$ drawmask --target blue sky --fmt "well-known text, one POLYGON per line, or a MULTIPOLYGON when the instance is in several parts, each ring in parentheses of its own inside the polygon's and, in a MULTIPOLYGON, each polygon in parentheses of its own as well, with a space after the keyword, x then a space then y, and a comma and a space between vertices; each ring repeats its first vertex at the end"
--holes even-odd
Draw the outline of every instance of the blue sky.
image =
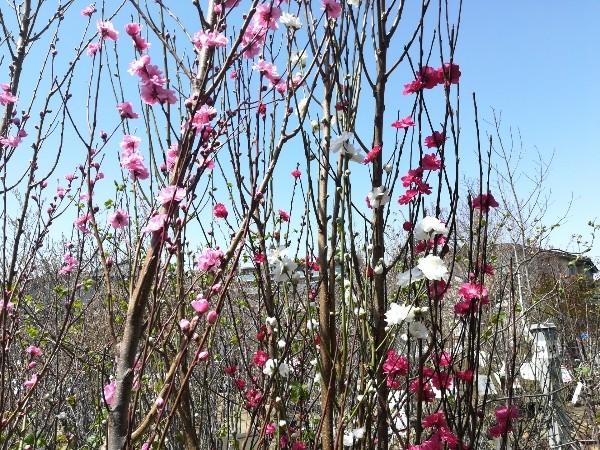
MULTIPOLYGON (((599 187, 600 145, 596 136, 600 123, 600 82, 600 28, 597 21, 600 16, 600 2, 584 1, 567 4, 556 1, 527 1, 510 0, 502 2, 484 1, 465 2, 456 58, 462 69, 461 89, 464 105, 467 95, 477 92, 480 118, 490 120, 492 116, 492 108, 502 112, 504 128, 507 132, 509 126, 520 131, 526 152, 522 167, 527 171, 533 171, 537 151, 548 160, 554 154, 547 185, 551 203, 545 219, 547 225, 556 222, 566 211, 572 199, 571 209, 563 225, 554 231, 550 243, 556 247, 567 248, 572 234, 589 235, 587 221, 595 219, 600 220, 600 208, 597 198, 599 187)), ((600 258, 600 246, 597 242, 590 255, 600 258)))

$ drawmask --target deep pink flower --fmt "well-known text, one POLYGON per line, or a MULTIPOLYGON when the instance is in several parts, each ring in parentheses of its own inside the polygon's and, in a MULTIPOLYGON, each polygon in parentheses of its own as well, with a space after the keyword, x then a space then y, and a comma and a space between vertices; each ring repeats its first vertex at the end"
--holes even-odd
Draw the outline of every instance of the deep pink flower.
POLYGON ((99 33, 104 40, 110 39, 116 42, 118 39, 118 32, 114 30, 113 24, 109 21, 102 21, 98 20, 97 23, 97 28, 99 33))
POLYGON ((489 434, 493 437, 498 438, 507 433, 511 431, 512 431, 512 427, 510 425, 506 424, 496 424, 496 425, 492 427, 488 430, 489 434))
POLYGON ((129 24, 125 25, 125 30, 128 35, 133 36, 134 36, 140 33, 142 26, 138 23, 127 23, 129 24))
POLYGON ((268 355, 265 351, 259 350, 253 356, 253 360, 255 364, 259 367, 263 367, 268 359, 268 355))
POLYGON ((117 210, 107 218, 108 222, 113 228, 118 229, 123 229, 129 225, 129 216, 127 212, 123 210, 117 210))
POLYGON ((411 116, 407 116, 406 118, 393 122, 391 126, 398 129, 404 129, 415 126, 415 122, 411 116))
POLYGON ((296 177, 296 179, 301 177, 301 172, 299 170, 295 170, 291 172, 291 174, 295 179, 296 177))
POLYGON ((403 95, 406 95, 419 92, 423 90, 424 85, 422 81, 418 79, 404 86, 403 95))
POLYGON ((445 390, 450 389, 453 381, 453 378, 450 373, 443 371, 438 372, 434 372, 431 378, 431 382, 434 387, 439 390, 445 390))
POLYGON ((441 132, 434 131, 432 135, 425 138, 425 144, 427 148, 438 148, 442 147, 446 139, 445 134, 441 132))
POLYGON ((121 118, 126 119, 135 119, 139 117, 139 115, 133 111, 133 109, 132 104, 128 102, 123 102, 125 103, 119 104, 116 107, 120 114, 121 118))
POLYGON ((265 428, 265 434, 269 436, 271 436, 275 433, 276 429, 276 428, 275 424, 271 422, 272 423, 267 424, 265 428))
POLYGON ((227 218, 228 214, 228 212, 224 204, 222 203, 218 203, 214 206, 213 211, 213 213, 215 217, 220 218, 227 218))
POLYGON ((168 214, 157 214, 151 218, 146 226, 141 229, 141 233, 151 233, 160 231, 164 228, 168 218, 168 214))
POLYGON ((447 426, 447 422, 443 411, 439 411, 428 416, 424 418, 422 424, 424 428, 431 428, 435 426, 437 428, 443 426, 447 426))
POLYGON ((290 220, 290 215, 285 211, 281 209, 279 209, 278 212, 280 219, 285 222, 289 222, 290 220))
POLYGON ((416 73, 418 79, 420 79, 425 89, 432 89, 438 85, 438 84, 443 83, 443 74, 429 66, 424 66, 420 71, 416 73))
POLYGON ((245 389, 246 385, 246 381, 243 379, 236 379, 234 382, 234 384, 238 389, 243 390, 245 389))
POLYGON ((489 212, 490 207, 494 207, 496 208, 500 206, 491 193, 486 194, 482 194, 479 196, 472 199, 473 208, 482 210, 482 212, 489 212))
POLYGON ((456 374, 456 377, 463 381, 468 382, 472 381, 474 377, 474 376, 473 372, 469 370, 464 370, 466 371, 456 371, 455 376, 456 374))
POLYGON ((234 375, 238 370, 238 366, 234 364, 225 368, 225 373, 228 375, 234 375))
POLYGON ((438 69, 438 75, 442 83, 448 86, 451 84, 458 84, 461 73, 459 65, 455 64, 446 63, 438 69))
POLYGON ((134 46, 139 52, 142 52, 150 48, 151 44, 145 41, 145 40, 142 36, 136 35, 137 36, 133 36, 133 40, 134 46))
POLYGON ((486 304, 489 302, 488 297, 488 293, 487 289, 483 285, 475 283, 463 283, 459 289, 458 294, 466 300, 476 300, 481 302, 481 304, 486 304))
POLYGON ((513 420, 518 418, 520 414, 519 408, 515 405, 511 405, 509 406, 503 406, 498 408, 495 413, 496 419, 499 423, 506 423, 510 420, 513 420))
POLYGON ((430 154, 427 154, 423 156, 421 163, 421 168, 424 170, 428 170, 435 171, 440 169, 442 165, 441 161, 434 152, 430 154))
POLYGON ((476 311, 477 309, 477 303, 474 301, 468 300, 464 300, 455 304, 454 308, 455 314, 460 315, 465 315, 472 311, 476 311))
POLYGON ((373 148, 367 155, 364 160, 364 164, 367 164, 373 161, 381 152, 381 146, 376 145, 373 148))
POLYGON ((414 189, 411 189, 406 191, 406 193, 399 198, 398 203, 401 205, 405 205, 409 203, 413 198, 417 196, 418 192, 418 191, 414 189))
POLYGON ((259 391, 255 389, 252 389, 247 392, 245 396, 246 400, 246 407, 249 409, 255 408, 260 405, 261 402, 263 398, 263 394, 259 391))
POLYGON ((442 300, 447 290, 448 285, 447 285, 446 281, 442 280, 438 280, 430 283, 428 288, 430 296, 433 300, 438 301, 442 300))
POLYGON ((415 183, 422 178, 423 174, 423 170, 422 167, 420 167, 416 169, 410 169, 406 175, 400 178, 403 183, 403 187, 408 187, 412 184, 415 183))
POLYGON ((256 253, 253 258, 254 263, 257 264, 261 264, 265 262, 266 261, 266 257, 264 253, 256 253))
POLYGON ((321 0, 322 8, 320 8, 326 12, 327 19, 336 19, 340 17, 342 9, 341 5, 334 0, 321 0))

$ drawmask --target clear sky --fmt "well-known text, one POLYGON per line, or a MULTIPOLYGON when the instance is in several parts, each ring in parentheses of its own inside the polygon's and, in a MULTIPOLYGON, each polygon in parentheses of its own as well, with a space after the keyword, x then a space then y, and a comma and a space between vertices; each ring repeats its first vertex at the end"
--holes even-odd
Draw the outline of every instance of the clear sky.
MULTIPOLYGON (((492 117, 492 108, 502 112, 504 130, 511 127, 520 131, 526 152, 522 168, 533 172, 537 151, 549 161, 554 153, 547 185, 551 203, 544 221, 548 224, 556 222, 566 211, 571 200, 571 208, 563 225, 554 231, 550 243, 556 247, 574 249, 568 246, 571 234, 589 235, 588 220, 600 221, 600 204, 598 200, 600 160, 600 145, 597 135, 600 125, 600 28, 597 21, 600 16, 600 1, 581 1, 577 2, 505 0, 501 2, 480 0, 464 2, 463 13, 456 60, 462 66, 461 91, 465 107, 467 98, 473 91, 477 93, 480 117, 490 121, 492 117)), ((600 243, 596 242, 590 256, 600 257, 600 243)))

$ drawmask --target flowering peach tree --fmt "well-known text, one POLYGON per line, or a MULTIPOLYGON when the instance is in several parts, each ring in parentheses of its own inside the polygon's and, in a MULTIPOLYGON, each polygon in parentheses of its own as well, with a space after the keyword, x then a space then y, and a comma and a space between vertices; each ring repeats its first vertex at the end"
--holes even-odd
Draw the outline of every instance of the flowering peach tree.
POLYGON ((511 386, 493 396, 489 383, 503 311, 513 304, 490 298, 485 283, 495 272, 487 256, 487 218, 498 204, 489 188, 489 153, 479 148, 480 171, 478 192, 459 193, 460 68, 454 58, 462 9, 457 5, 356 0, 289 1, 101 2, 84 7, 71 0, 62 5, 24 0, 0 16, 5 38, 0 41, 0 157, 3 237, 0 318, 0 447, 5 448, 132 448, 216 448, 236 442, 242 448, 332 449, 336 448, 483 449, 493 437, 505 448, 520 421, 511 386), (467 205, 472 226, 467 240, 456 238, 456 213, 460 204, 467 205))

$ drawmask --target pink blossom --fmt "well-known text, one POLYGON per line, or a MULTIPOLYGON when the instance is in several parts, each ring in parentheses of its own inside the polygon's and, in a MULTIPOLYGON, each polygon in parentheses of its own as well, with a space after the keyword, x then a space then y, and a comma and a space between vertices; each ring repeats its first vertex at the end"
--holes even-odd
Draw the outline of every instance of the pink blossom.
POLYGON ((438 148, 442 147, 442 146, 447 138, 445 137, 445 133, 441 132, 434 131, 432 135, 425 138, 425 144, 427 148, 433 148, 437 147, 438 148))
POLYGON ((259 59, 259 61, 253 65, 252 69, 260 72, 264 76, 273 84, 277 84, 281 78, 278 72, 277 68, 273 63, 265 61, 264 59, 259 59))
POLYGON ((136 136, 130 135, 125 135, 119 145, 122 149, 127 150, 135 150, 137 149, 140 142, 141 142, 141 138, 136 136))
POLYGON ((202 362, 207 360, 209 356, 209 352, 206 350, 202 350, 198 355, 198 361, 202 362))
POLYGON ((506 423, 510 420, 518 419, 520 412, 516 405, 510 405, 508 406, 503 406, 498 408, 495 413, 496 419, 499 423, 506 423))
POLYGON ((10 104, 15 103, 18 101, 18 97, 14 96, 11 91, 10 85, 5 83, 1 83, 0 86, 0 105, 6 106, 6 105, 10 104))
POLYGON ((228 375, 234 375, 238 370, 238 366, 234 364, 225 368, 225 373, 228 375))
POLYGON ((334 0, 321 0, 322 8, 320 8, 326 12, 327 19, 336 19, 340 17, 342 9, 341 5, 334 0))
POLYGON ((489 212, 490 207, 494 207, 496 208, 500 206, 491 193, 483 194, 473 199, 472 203, 474 209, 479 209, 486 213, 489 212))
POLYGON ((152 45, 145 41, 145 40, 142 36, 136 35, 137 36, 133 36, 133 39, 134 47, 140 52, 147 50, 152 45))
POLYGON ((116 380, 113 380, 112 382, 104 386, 104 399, 106 403, 108 406, 112 406, 114 402, 115 398, 116 388, 116 380))
POLYGON ((403 187, 409 187, 411 184, 416 183, 422 178, 423 174, 423 169, 424 168, 420 167, 416 169, 410 169, 406 175, 400 178, 403 183, 403 187))
POLYGON ((6 148, 13 147, 15 148, 19 146, 22 141, 21 137, 17 135, 16 136, 4 137, 0 137, 0 143, 6 148))
POLYGON ((373 148, 367 155, 364 160, 364 164, 367 164, 373 161, 381 152, 381 146, 377 145, 373 147, 373 148))
POLYGON ((271 30, 278 30, 278 24, 277 22, 280 17, 282 12, 281 9, 276 7, 272 4, 261 4, 256 7, 255 14, 253 18, 255 25, 262 28, 267 28, 271 30))
POLYGON ((181 319, 179 323, 180 329, 185 332, 189 330, 190 328, 190 321, 184 318, 185 319, 181 319))
POLYGON ((29 354, 36 357, 41 357, 42 355, 43 354, 41 349, 35 346, 31 345, 27 347, 25 351, 29 354))
POLYGON ((127 34, 131 36, 134 36, 140 33, 142 26, 138 23, 129 23, 124 27, 127 34))
POLYGON ((275 433, 276 429, 276 428, 275 424, 271 422, 272 423, 267 424, 265 428, 265 434, 269 436, 271 436, 275 433))
POLYGON ((146 226, 141 229, 141 232, 144 233, 156 232, 160 231, 164 228, 168 218, 168 214, 157 214, 151 218, 146 226))
POLYGON ((297 179, 301 177, 302 174, 301 173, 299 170, 295 170, 291 172, 291 175, 295 178, 297 179))
POLYGON ((434 427, 447 426, 447 422, 443 411, 439 411, 428 416, 422 421, 423 428, 430 428, 434 427))
POLYGON ((87 50, 86 52, 88 56, 94 56, 102 46, 102 44, 98 42, 99 43, 94 42, 90 42, 88 45, 87 50))
POLYGON ((247 392, 245 396, 246 400, 246 407, 249 409, 255 408, 260 405, 261 402, 263 398, 263 394, 259 391, 256 389, 252 389, 247 392))
POLYGON ((85 234, 88 234, 92 232, 86 227, 87 222, 91 220, 91 215, 89 214, 83 214, 74 221, 74 224, 78 230, 85 234))
POLYGON ((439 84, 443 82, 443 72, 441 75, 438 70, 432 69, 434 68, 428 66, 424 66, 420 71, 416 73, 418 79, 422 82, 425 89, 432 89, 439 84))
POLYGON ((214 119, 217 115, 216 109, 210 106, 206 105, 202 105, 194 115, 191 122, 191 126, 195 131, 196 136, 210 127, 210 121, 214 119))
POLYGON ((128 102, 123 102, 125 103, 119 104, 116 106, 120 114, 120 117, 124 119, 135 119, 139 117, 139 115, 133 111, 133 109, 132 104, 128 102))
POLYGON ((34 374, 31 378, 31 379, 24 382, 23 385, 26 389, 30 389, 34 387, 36 385, 38 377, 37 374, 34 374))
POLYGON ((253 360, 255 364, 259 367, 263 367, 266 363, 266 362, 269 358, 267 353, 264 351, 260 350, 256 352, 255 352, 253 356, 253 360))
POLYGON ((108 217, 107 221, 113 228, 118 229, 123 229, 129 225, 129 216, 127 212, 123 210, 117 210, 108 217))
POLYGON ((209 308, 209 304, 207 300, 204 298, 200 296, 195 299, 191 303, 192 308, 199 314, 203 314, 207 312, 209 308))
POLYGON ((391 126, 398 129, 404 129, 415 126, 414 120, 411 116, 407 116, 406 118, 393 122, 391 126))
POLYGON ((174 143, 174 144, 170 146, 167 152, 166 157, 166 162, 167 170, 172 171, 174 168, 176 164, 179 152, 179 148, 177 143, 174 143))
POLYGON ((195 46, 200 49, 206 48, 217 47, 224 47, 228 44, 228 40, 222 32, 216 31, 202 31, 195 34, 192 41, 195 46))
POLYGON ((81 10, 81 15, 84 16, 91 17, 93 13, 94 13, 97 11, 94 4, 90 4, 89 6, 81 10))
POLYGON ((423 82, 419 79, 417 79, 408 84, 404 85, 403 95, 409 95, 407 94, 417 93, 423 90, 424 85, 423 82))
POLYGON ((134 180, 139 179, 145 179, 149 177, 149 172, 144 163, 144 157, 137 151, 132 151, 128 149, 122 152, 121 159, 121 166, 125 169, 129 170, 130 174, 130 178, 134 180))
POLYGON ((243 54, 244 57, 250 59, 254 58, 261 50, 266 38, 266 28, 257 23, 256 15, 253 23, 249 26, 247 28, 242 38, 242 45, 244 49, 243 54))
POLYGON ((222 250, 218 248, 212 249, 214 248, 208 248, 204 249, 202 253, 198 257, 197 261, 199 269, 203 272, 213 271, 219 268, 223 254, 222 250))
POLYGON ((290 220, 290 215, 285 211, 281 209, 279 209, 278 212, 280 219, 284 222, 289 222, 290 220))
POLYGON ((179 202, 184 199, 187 194, 187 192, 185 188, 180 187, 172 185, 169 185, 162 189, 157 196, 156 199, 158 201, 163 205, 167 204, 171 202, 179 202))
POLYGON ((398 203, 401 205, 405 205, 409 203, 419 193, 418 190, 412 189, 406 191, 406 193, 399 198, 398 203))
POLYGON ((481 304, 488 304, 488 293, 487 289, 483 285, 475 283, 463 283, 459 289, 458 294, 466 300, 476 300, 481 302, 481 304))
POLYGON ((6 308, 7 311, 13 311, 14 309, 14 303, 10 302, 11 301, 0 300, 0 311, 6 308))
POLYGON ((64 179, 70 182, 71 182, 79 177, 75 176, 77 175, 72 174, 68 174, 64 176, 64 179))
POLYGON ((446 281, 442 280, 438 280, 430 283, 428 288, 430 296, 433 300, 439 301, 443 299, 443 297, 447 290, 447 285, 446 281))
POLYGON ((466 371, 456 371, 456 377, 463 381, 468 382, 472 381, 474 376, 473 372, 469 370, 464 370, 466 371))
POLYGON ((217 203, 214 207, 213 209, 213 213, 215 217, 220 218, 225 218, 228 216, 228 212, 224 204, 222 203, 217 203))
POLYGON ((207 315, 207 321, 210 325, 214 325, 216 322, 218 318, 218 315, 216 311, 212 310, 213 311, 209 311, 207 315))
POLYGON ((113 24, 109 21, 103 21, 97 20, 97 28, 99 33, 104 40, 110 39, 116 42, 118 39, 118 32, 114 30, 113 24))
POLYGON ((261 264, 265 262, 266 260, 266 255, 263 253, 255 253, 253 259, 254 263, 257 264, 261 264))

